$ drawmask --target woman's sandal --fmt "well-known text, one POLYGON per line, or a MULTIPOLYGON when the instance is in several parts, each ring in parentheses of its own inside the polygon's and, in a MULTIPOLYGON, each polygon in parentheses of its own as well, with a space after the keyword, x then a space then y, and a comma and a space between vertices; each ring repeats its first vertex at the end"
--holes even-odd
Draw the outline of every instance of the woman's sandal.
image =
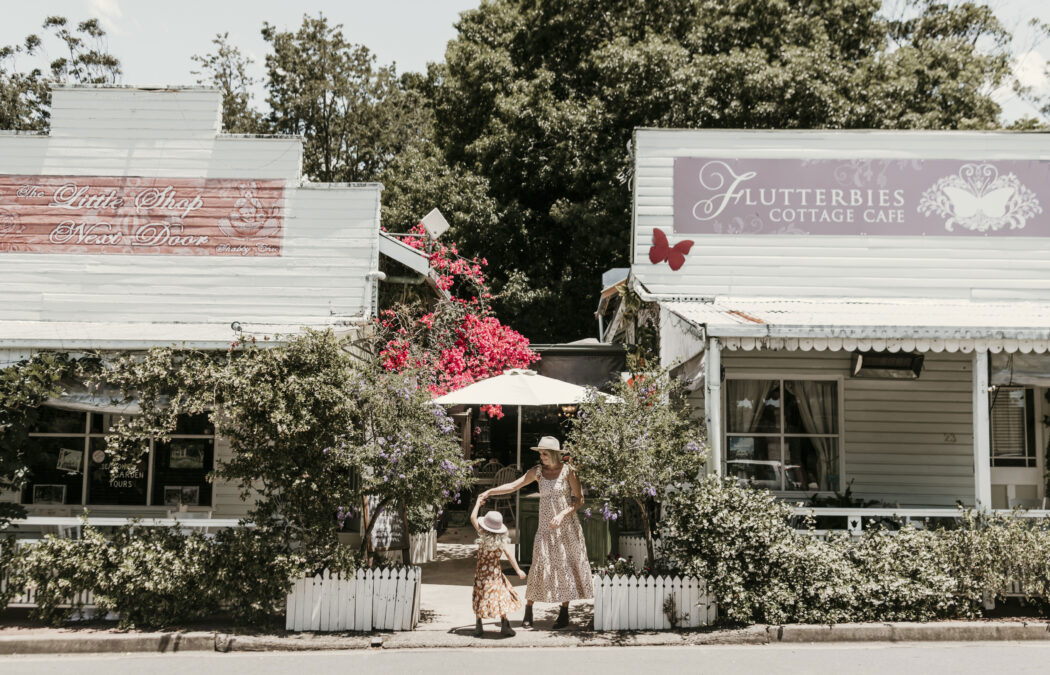
POLYGON ((522 628, 533 628, 533 609, 531 605, 526 605, 525 611, 523 619, 521 623, 522 628))

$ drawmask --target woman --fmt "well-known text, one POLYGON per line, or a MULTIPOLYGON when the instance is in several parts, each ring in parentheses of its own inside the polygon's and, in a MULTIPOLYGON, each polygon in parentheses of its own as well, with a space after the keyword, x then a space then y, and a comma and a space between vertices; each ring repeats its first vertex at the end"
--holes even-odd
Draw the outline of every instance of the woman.
POLYGON ((522 627, 532 627, 533 619, 532 606, 535 601, 561 603, 561 608, 553 629, 561 629, 569 624, 568 606, 570 601, 593 598, 591 575, 582 528, 575 513, 583 504, 582 488, 576 475, 569 465, 563 464, 559 440, 551 436, 544 436, 532 450, 539 451, 541 463, 514 481, 485 491, 479 497, 484 500, 492 496, 512 493, 535 481, 539 483, 540 493, 539 525, 534 540, 532 559, 526 590, 526 606, 522 627))

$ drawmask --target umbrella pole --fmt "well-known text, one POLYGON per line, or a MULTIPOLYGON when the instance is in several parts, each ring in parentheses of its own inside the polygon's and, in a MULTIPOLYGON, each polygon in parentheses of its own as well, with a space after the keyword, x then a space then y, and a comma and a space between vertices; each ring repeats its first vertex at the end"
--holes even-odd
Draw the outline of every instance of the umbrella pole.
MULTIPOLYGON (((520 490, 515 492, 515 558, 520 560, 520 530, 521 526, 520 519, 520 490)), ((522 406, 517 406, 517 453, 516 462, 520 470, 522 468, 521 455, 522 406)))

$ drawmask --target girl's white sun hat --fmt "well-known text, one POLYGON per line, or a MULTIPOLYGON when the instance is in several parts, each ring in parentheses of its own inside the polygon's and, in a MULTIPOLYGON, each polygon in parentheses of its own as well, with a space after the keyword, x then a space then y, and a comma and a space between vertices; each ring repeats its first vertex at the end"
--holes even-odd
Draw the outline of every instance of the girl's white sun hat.
POLYGON ((496 534, 503 534, 508 532, 508 527, 504 524, 502 514, 498 511, 488 511, 479 522, 481 528, 489 532, 496 534))

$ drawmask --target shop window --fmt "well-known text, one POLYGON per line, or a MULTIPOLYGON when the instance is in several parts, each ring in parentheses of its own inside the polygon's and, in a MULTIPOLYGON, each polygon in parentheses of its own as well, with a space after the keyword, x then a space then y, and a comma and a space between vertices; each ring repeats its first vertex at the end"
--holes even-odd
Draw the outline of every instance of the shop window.
POLYGON ((840 429, 837 381, 768 379, 760 380, 731 380, 726 381, 726 474, 754 486, 780 491, 812 492, 823 491, 838 491, 840 487, 840 429))
POLYGON ((30 475, 28 485, 22 496, 22 503, 41 505, 106 506, 210 506, 212 490, 207 478, 214 465, 214 430, 205 415, 180 417, 170 442, 149 442, 136 466, 119 468, 112 465, 105 453, 106 435, 119 422, 120 416, 107 413, 68 411, 44 406, 38 410, 37 420, 27 442, 30 475))
POLYGON ((1034 390, 1030 388, 1012 387, 998 387, 991 397, 990 425, 991 429, 991 465, 995 467, 1036 467, 1035 416, 1035 405, 1034 390))

